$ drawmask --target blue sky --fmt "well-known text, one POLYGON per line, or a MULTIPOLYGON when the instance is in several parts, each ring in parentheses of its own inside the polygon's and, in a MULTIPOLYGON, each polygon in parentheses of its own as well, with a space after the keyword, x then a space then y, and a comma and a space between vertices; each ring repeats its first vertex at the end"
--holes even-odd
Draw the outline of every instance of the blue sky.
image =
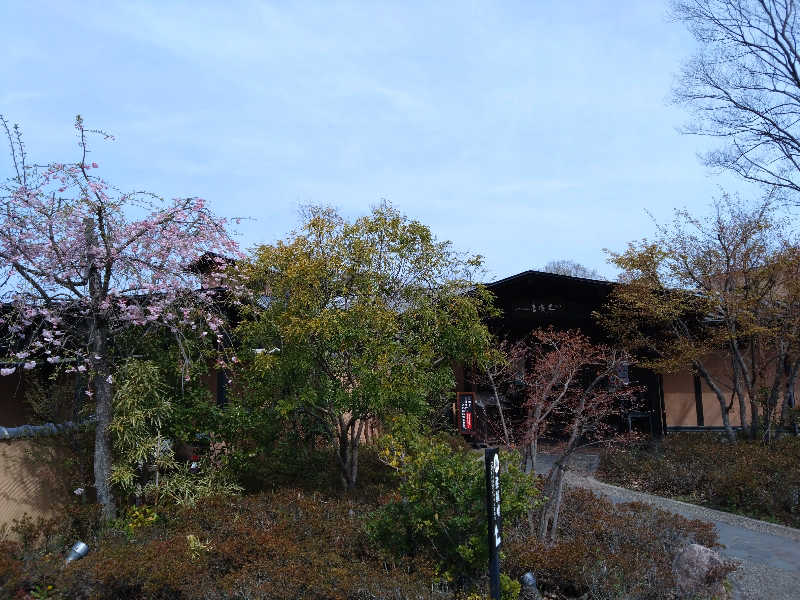
MULTIPOLYGON (((677 132, 689 114, 668 102, 673 78, 694 47, 688 32, 666 17, 666 4, 656 0, 605 2, 531 2, 129 2, 4 2, 0 8, 0 112, 23 127, 31 156, 40 162, 77 160, 73 121, 79 112, 89 126, 105 129, 116 136, 114 143, 95 141, 93 159, 102 166, 102 174, 121 189, 145 189, 166 196, 202 196, 220 215, 253 217, 238 227, 243 247, 284 237, 297 223, 298 203, 331 203, 348 216, 361 215, 383 197, 460 249, 485 255, 490 280, 539 266, 552 259, 569 258, 613 277, 602 248, 623 249, 627 242, 653 233, 654 226, 646 211, 665 222, 677 206, 701 213, 722 187, 749 195, 758 193, 727 177, 708 173, 695 156, 711 142, 677 132)), ((8 173, 8 160, 1 160, 0 175, 8 173)))

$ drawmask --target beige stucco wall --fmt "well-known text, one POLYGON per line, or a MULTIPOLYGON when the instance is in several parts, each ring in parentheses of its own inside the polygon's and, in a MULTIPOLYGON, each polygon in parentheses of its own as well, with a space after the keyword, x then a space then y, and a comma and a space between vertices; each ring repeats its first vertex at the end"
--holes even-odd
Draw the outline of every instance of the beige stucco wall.
POLYGON ((666 423, 667 427, 676 426, 697 426, 697 421, 693 377, 689 370, 677 373, 663 375, 663 386, 664 406, 666 414, 666 423))
MULTIPOLYGON (((697 426, 697 419, 693 377, 689 369, 675 374, 663 375, 664 402, 668 426, 697 426)), ((731 366, 725 357, 708 357, 703 363, 726 396, 726 405, 730 406, 728 417, 732 426, 741 426, 741 420, 738 398, 733 397, 731 366)), ((702 401, 705 426, 722 426, 721 408, 717 395, 701 376, 702 401)), ((800 382, 798 382, 795 392, 796 396, 800 395, 800 382)))
POLYGON ((4 524, 11 525, 12 521, 27 513, 34 517, 51 515, 58 506, 69 500, 67 485, 60 476, 57 466, 58 453, 56 445, 39 443, 35 438, 0 442, 0 526, 4 524))

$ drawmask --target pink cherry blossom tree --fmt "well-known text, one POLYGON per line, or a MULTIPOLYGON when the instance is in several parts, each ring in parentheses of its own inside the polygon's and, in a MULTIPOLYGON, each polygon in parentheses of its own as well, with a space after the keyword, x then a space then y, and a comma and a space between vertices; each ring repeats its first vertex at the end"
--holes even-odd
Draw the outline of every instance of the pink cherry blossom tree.
POLYGON ((200 198, 163 199, 151 193, 117 191, 97 174, 98 164, 89 160, 88 136, 112 137, 100 131, 87 129, 79 115, 75 122, 79 144, 79 162, 30 164, 20 131, 0 115, 0 119, 10 142, 11 174, 0 187, 0 291, 4 306, 0 326, 7 336, 3 352, 9 355, 2 375, 35 368, 41 362, 56 364, 66 371, 85 373, 89 383, 87 393, 95 402, 96 429, 94 455, 94 474, 97 496, 105 519, 115 518, 115 503, 109 482, 112 460, 108 427, 112 419, 112 385, 115 368, 113 346, 114 337, 128 328, 163 329, 175 334, 177 339, 191 331, 222 341, 224 317, 215 305, 212 286, 200 288, 191 266, 200 256, 210 257, 215 286, 226 285, 222 255, 240 257, 238 246, 226 230, 226 220, 215 217, 200 198))

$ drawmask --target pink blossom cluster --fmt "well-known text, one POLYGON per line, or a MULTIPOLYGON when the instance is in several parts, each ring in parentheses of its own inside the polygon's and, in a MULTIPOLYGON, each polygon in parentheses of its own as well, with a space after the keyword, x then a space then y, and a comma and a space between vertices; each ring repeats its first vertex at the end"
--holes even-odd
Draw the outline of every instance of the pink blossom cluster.
MULTIPOLYGON (((219 332, 224 322, 209 291, 198 287, 198 275, 190 268, 201 256, 213 256, 210 277, 235 292, 236 286, 225 277, 226 256, 236 260, 244 256, 227 230, 227 220, 216 217, 201 198, 177 198, 169 200, 141 192, 120 193, 95 173, 98 163, 87 161, 86 131, 81 120, 76 121, 83 157, 76 163, 54 163, 41 167, 24 165, 24 148, 12 146, 16 175, 0 187, 0 290, 5 307, 14 306, 16 310, 3 314, 0 326, 11 336, 10 347, 25 348, 17 357, 27 370, 36 366, 36 359, 55 364, 68 362, 67 370, 84 371, 92 365, 92 357, 86 348, 86 323, 103 321, 112 333, 131 326, 165 327, 174 332, 184 327, 223 340, 219 332), (145 213, 144 218, 131 218, 131 212, 145 213)), ((0 375, 12 375, 16 367, 0 370, 0 375)))

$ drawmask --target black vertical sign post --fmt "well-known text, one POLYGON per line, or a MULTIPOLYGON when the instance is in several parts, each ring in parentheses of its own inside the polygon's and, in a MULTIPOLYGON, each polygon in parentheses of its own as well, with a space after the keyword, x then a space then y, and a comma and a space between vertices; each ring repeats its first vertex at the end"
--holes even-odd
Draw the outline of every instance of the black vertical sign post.
POLYGON ((496 448, 486 448, 485 453, 486 485, 486 494, 488 533, 490 596, 493 600, 500 600, 499 551, 501 544, 500 482, 500 467, 498 451, 496 448))

